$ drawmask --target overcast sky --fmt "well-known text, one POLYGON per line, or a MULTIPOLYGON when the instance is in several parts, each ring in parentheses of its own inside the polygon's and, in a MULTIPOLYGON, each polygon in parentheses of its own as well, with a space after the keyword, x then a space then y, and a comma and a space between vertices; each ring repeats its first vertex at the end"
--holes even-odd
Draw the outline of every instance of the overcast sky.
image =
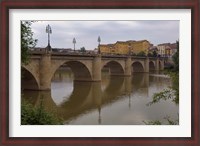
POLYGON ((34 33, 34 38, 39 40, 36 47, 47 47, 47 34, 45 30, 48 23, 52 29, 52 33, 50 36, 51 48, 73 48, 73 44, 72 42, 74 37, 76 40, 76 49, 81 49, 79 48, 84 47, 88 50, 92 50, 98 46, 97 40, 99 35, 101 38, 101 44, 107 44, 114 43, 117 41, 138 40, 142 40, 146 39, 151 43, 155 45, 162 43, 175 43, 179 38, 179 21, 174 21, 158 20, 152 21, 146 20, 148 21, 39 21, 32 24, 32 30, 34 33))

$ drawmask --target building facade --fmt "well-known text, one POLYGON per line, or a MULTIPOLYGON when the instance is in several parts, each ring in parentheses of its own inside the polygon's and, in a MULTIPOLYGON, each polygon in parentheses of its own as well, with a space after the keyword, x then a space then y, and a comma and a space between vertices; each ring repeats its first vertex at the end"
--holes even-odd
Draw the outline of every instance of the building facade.
POLYGON ((158 54, 162 57, 172 57, 175 52, 177 51, 177 47, 176 43, 171 43, 173 44, 169 43, 162 43, 164 44, 160 44, 157 46, 158 50, 158 54))
POLYGON ((149 49, 151 45, 149 41, 145 40, 138 41, 130 40, 128 41, 118 41, 114 44, 103 44, 99 46, 100 48, 100 53, 103 54, 118 54, 120 55, 133 54, 137 55, 138 54, 141 52, 144 52, 146 56, 148 53, 148 49, 149 49))

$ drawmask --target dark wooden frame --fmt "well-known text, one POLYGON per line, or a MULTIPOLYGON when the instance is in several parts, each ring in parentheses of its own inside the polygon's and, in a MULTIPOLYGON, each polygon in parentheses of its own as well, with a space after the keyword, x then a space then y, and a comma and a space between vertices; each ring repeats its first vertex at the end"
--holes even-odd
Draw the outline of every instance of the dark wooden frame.
POLYGON ((199 88, 199 61, 200 63, 199 55, 199 51, 200 33, 199 29, 200 21, 200 14, 199 10, 200 4, 199 0, 108 0, 81 0, 52 0, 48 1, 44 0, 3 0, 1 3, 1 53, 0 62, 1 60, 0 78, 1 76, 0 88, 1 94, 0 92, 1 102, 0 110, 1 118, 1 135, 0 133, 1 141, 0 145, 68 145, 133 145, 144 146, 142 145, 163 146, 175 145, 182 146, 200 146, 200 134, 199 136, 200 128, 200 119, 199 96, 200 95, 199 88), (191 9, 192 11, 192 54, 192 80, 192 114, 192 120, 191 118, 192 126, 192 136, 189 138, 177 137, 159 138, 155 137, 153 138, 147 137, 133 138, 111 137, 113 138, 102 137, 90 138, 84 137, 76 138, 78 137, 68 138, 39 138, 41 137, 33 138, 10 138, 9 135, 9 18, 8 20, 9 13, 9 9, 25 9, 23 8, 30 9, 56 9, 94 9, 98 8, 103 9, 158 9, 191 9))

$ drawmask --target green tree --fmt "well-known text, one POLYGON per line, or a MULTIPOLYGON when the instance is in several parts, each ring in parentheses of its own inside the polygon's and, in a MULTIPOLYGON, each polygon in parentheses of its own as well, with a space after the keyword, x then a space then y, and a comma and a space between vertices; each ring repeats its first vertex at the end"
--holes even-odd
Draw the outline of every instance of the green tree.
POLYGON ((144 51, 142 51, 138 53, 137 56, 145 57, 146 55, 144 51))
POLYGON ((174 89, 176 98, 175 99, 176 102, 179 102, 179 41, 176 41, 177 50, 175 54, 174 54, 172 58, 174 63, 174 68, 171 73, 169 73, 171 78, 172 78, 173 83, 172 85, 172 89, 174 89))
POLYGON ((26 63, 28 63, 29 55, 29 49, 35 47, 36 43, 37 43, 37 39, 34 39, 33 37, 33 33, 31 27, 31 26, 33 22, 34 21, 21 21, 21 59, 22 63, 28 64, 26 63))
POLYGON ((154 49, 153 53, 153 57, 157 57, 157 55, 158 55, 156 51, 154 49))
POLYGON ((80 50, 81 52, 85 52, 86 51, 85 47, 81 47, 80 50))
POLYGON ((179 41, 176 41, 177 49, 176 53, 172 56, 172 57, 174 64, 174 70, 175 72, 179 72, 179 41))
POLYGON ((158 53, 154 50, 153 52, 149 52, 148 55, 150 57, 157 57, 158 53))

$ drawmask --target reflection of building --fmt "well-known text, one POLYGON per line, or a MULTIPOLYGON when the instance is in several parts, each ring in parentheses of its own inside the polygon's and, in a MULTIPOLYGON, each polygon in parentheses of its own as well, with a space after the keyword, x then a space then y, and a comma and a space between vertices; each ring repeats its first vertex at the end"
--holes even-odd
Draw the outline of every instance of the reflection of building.
POLYGON ((144 40, 138 41, 130 40, 128 41, 118 41, 114 44, 104 44, 100 45, 100 52, 103 54, 125 54, 123 55, 128 54, 136 54, 136 55, 141 52, 144 52, 147 56, 148 50, 151 45, 148 40, 144 40))

